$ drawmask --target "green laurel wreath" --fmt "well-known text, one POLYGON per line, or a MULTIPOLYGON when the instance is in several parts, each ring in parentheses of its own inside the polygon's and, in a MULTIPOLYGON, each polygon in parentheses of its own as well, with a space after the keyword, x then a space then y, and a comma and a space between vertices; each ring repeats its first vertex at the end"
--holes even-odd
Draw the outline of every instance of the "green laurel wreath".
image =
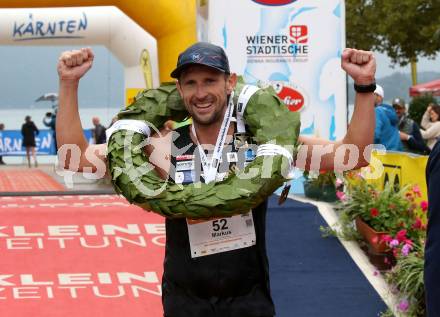
MULTIPOLYGON (((147 137, 142 134, 126 130, 118 130, 109 138, 107 159, 113 185, 117 193, 121 194, 131 203, 169 218, 180 218, 184 217, 194 219, 216 217, 225 217, 247 212, 262 202, 287 180, 281 175, 288 167, 288 160, 281 155, 275 155, 269 160, 263 156, 258 157, 241 171, 235 171, 222 181, 205 184, 200 182, 186 185, 171 183, 161 178, 148 162, 148 158, 143 149, 147 137), (251 171, 258 171, 250 178, 245 176, 251 171)), ((244 113, 244 119, 257 144, 273 142, 286 148, 295 157, 297 149, 297 143, 300 125, 299 114, 289 111, 276 95, 275 91, 270 87, 259 90, 250 98, 244 113)), ((118 114, 118 119, 131 119, 142 120, 157 127, 162 127, 165 121, 171 119, 179 122, 188 116, 187 112, 174 83, 163 85, 156 89, 145 90, 137 95, 134 102, 118 114)), ((234 104, 237 104, 237 99, 245 84, 239 82, 235 89, 234 104)))

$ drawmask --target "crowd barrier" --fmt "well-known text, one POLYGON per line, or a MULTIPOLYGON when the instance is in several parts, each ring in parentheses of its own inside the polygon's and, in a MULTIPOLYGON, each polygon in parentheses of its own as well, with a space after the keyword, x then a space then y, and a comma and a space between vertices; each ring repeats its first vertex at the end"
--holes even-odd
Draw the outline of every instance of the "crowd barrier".
POLYGON ((380 177, 368 180, 375 185, 377 189, 382 189, 386 183, 390 183, 400 188, 406 185, 418 185, 422 196, 419 200, 427 200, 427 188, 425 171, 428 159, 428 156, 420 155, 404 152, 399 152, 387 151, 386 153, 374 152, 372 154, 372 162, 376 159, 379 160, 383 167, 383 171, 380 177))

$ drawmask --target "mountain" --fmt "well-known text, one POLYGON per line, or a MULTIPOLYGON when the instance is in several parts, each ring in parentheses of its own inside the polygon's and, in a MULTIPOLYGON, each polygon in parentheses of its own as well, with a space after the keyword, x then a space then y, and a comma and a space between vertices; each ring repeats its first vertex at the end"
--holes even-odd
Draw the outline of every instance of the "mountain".
MULTIPOLYGON (((399 72, 394 73, 385 77, 377 79, 377 83, 383 87, 385 94, 385 102, 391 104, 392 100, 397 97, 404 99, 407 104, 410 100, 409 93, 409 89, 412 85, 411 74, 399 72)), ((418 82, 421 83, 428 82, 436 79, 440 79, 440 72, 418 72, 418 82)), ((354 104, 354 97, 353 82, 350 78, 349 83, 349 87, 348 96, 349 104, 354 104)))

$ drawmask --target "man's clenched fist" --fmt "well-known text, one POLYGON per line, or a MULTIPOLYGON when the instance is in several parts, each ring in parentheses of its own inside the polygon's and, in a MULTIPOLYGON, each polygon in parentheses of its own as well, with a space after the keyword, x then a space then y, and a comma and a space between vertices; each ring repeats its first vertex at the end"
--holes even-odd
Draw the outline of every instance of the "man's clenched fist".
POLYGON ((341 61, 341 65, 344 70, 351 77, 352 77, 356 84, 363 85, 367 85, 373 83, 375 79, 376 66, 376 62, 373 53, 370 51, 365 51, 348 48, 343 51, 341 61))
POLYGON ((59 59, 57 67, 58 72, 60 80, 73 80, 78 81, 92 66, 94 55, 91 48, 83 48, 79 50, 66 51, 62 53, 59 59))

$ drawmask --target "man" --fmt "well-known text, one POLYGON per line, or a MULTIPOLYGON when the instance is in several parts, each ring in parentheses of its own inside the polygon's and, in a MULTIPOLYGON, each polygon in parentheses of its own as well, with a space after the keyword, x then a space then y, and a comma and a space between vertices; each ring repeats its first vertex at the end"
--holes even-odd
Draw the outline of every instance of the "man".
POLYGON ((398 126, 398 119, 396 114, 394 110, 390 105, 383 103, 384 95, 384 91, 382 87, 376 84, 376 89, 374 93, 375 97, 375 113, 376 119, 374 141, 375 144, 381 144, 385 146, 386 150, 397 151, 402 151, 402 144, 400 140, 400 136, 398 126))
POLYGON ((43 124, 47 127, 49 127, 52 132, 52 136, 54 141, 54 152, 56 155, 58 147, 57 145, 56 130, 56 119, 57 111, 58 110, 54 109, 54 112, 47 112, 44 118, 43 119, 43 124))
POLYGON ((428 191, 428 199, 429 203, 428 212, 428 219, 427 236, 425 250, 424 282, 426 295, 426 307, 427 317, 440 317, 440 267, 440 186, 438 185, 440 180, 440 142, 437 142, 430 154, 426 170, 426 174, 428 191))
MULTIPOLYGON (((200 316, 263 317, 274 316, 275 312, 269 288, 268 264, 265 247, 265 224, 266 204, 263 203, 249 213, 253 220, 249 225, 254 227, 256 242, 252 245, 230 251, 196 257, 191 254, 193 235, 190 219, 166 220, 166 250, 163 281, 163 303, 165 316, 170 317, 187 316, 196 317, 200 316)), ((179 55, 177 67, 170 75, 177 79, 177 87, 187 109, 193 120, 193 126, 178 129, 180 136, 172 141, 171 132, 160 138, 152 138, 151 142, 155 150, 149 159, 157 168, 163 178, 169 177, 170 166, 183 158, 188 159, 200 143, 210 156, 213 146, 217 141, 220 129, 223 125, 228 102, 228 97, 234 89, 237 79, 236 75, 230 72, 227 56, 222 48, 208 43, 196 43, 179 55), (188 148, 179 158, 172 153, 170 163, 171 142, 179 149, 188 148)), ((356 145, 361 156, 374 139, 374 92, 375 59, 371 52, 346 49, 342 56, 342 67, 355 81, 357 91, 355 108, 351 124, 343 140, 335 142, 309 137, 300 137, 299 141, 304 144, 302 154, 304 160, 298 159, 297 166, 307 169, 343 169, 349 151, 347 145, 356 145), (317 160, 313 160, 315 152, 321 152, 317 160), (342 153, 342 160, 337 159, 338 153, 342 153)), ((96 165, 86 159, 85 151, 93 151, 104 162, 105 145, 89 145, 83 136, 78 112, 77 95, 79 80, 92 65, 94 56, 90 48, 77 51, 63 52, 58 63, 58 71, 60 79, 60 107, 58 116, 57 133, 60 144, 76 144, 81 149, 80 170, 86 167, 96 170, 96 165), (67 120, 71 123, 68 130, 62 128, 67 120)), ((218 219, 204 222, 203 225, 226 225, 226 219, 218 219)), ((352 168, 367 165, 368 155, 355 162, 352 168)), ((232 123, 228 130, 228 135, 232 137, 236 128, 232 123)), ((69 162, 65 162, 65 167, 69 169, 69 162)))
POLYGON ((412 152, 420 154, 429 154, 430 150, 425 143, 421 134, 420 129, 416 122, 407 116, 406 108, 404 100, 400 98, 394 98, 392 105, 396 113, 399 120, 398 126, 400 133, 400 137, 403 147, 404 151, 412 152))
POLYGON ((92 120, 93 126, 94 124, 94 128, 92 131, 93 136, 95 144, 102 144, 106 143, 106 137, 105 132, 106 128, 102 125, 101 126, 100 121, 98 117, 93 117, 92 120))

